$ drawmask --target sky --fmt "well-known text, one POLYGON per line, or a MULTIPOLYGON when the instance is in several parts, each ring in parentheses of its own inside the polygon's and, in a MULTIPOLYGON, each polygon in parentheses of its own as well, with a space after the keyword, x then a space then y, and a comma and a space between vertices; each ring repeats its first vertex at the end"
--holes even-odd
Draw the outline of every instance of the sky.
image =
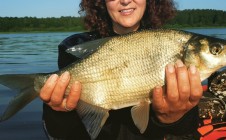
MULTIPOLYGON (((0 0, 0 17, 26 17, 24 16, 31 17, 39 17, 37 18, 46 17, 53 17, 70 16, 74 16, 78 17, 79 16, 78 12, 79 8, 79 4, 81 0, 0 0)), ((213 9, 222 10, 226 11, 226 1, 224 0, 174 0, 177 4, 177 9, 181 10, 188 9, 213 9)))

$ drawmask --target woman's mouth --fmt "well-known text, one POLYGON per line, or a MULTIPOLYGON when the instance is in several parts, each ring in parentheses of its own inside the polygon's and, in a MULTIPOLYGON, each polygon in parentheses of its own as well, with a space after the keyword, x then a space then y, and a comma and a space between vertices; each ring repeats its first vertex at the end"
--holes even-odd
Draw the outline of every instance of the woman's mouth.
POLYGON ((129 15, 133 13, 135 9, 133 8, 129 9, 125 9, 118 11, 123 15, 129 15))

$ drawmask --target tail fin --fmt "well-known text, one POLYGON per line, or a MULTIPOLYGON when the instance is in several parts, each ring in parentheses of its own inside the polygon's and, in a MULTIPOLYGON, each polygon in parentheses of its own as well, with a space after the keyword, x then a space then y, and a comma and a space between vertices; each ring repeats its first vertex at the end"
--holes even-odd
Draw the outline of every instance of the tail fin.
POLYGON ((34 89, 34 80, 37 75, 35 74, 14 74, 11 74, 7 75, 0 75, 0 84, 1 84, 5 86, 18 91, 20 93, 14 97, 10 102, 7 108, 3 114, 4 115, 0 116, 0 122, 8 119, 15 114, 20 110, 26 105, 38 96, 38 94, 34 89))

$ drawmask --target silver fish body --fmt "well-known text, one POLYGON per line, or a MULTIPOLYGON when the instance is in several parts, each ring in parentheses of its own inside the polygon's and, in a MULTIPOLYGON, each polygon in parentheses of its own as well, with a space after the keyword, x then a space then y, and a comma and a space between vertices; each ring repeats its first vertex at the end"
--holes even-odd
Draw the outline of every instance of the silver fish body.
MULTIPOLYGON (((202 80, 206 79, 210 74, 225 65, 225 42, 212 42, 205 37, 201 38, 200 36, 194 37, 193 34, 185 32, 172 30, 157 30, 155 31, 144 31, 123 36, 115 37, 108 40, 109 41, 102 42, 101 47, 94 53, 87 58, 78 63, 72 64, 67 70, 72 74, 71 84, 76 80, 81 82, 83 87, 82 88, 81 100, 88 103, 107 109, 118 109, 129 105, 125 104, 136 105, 142 100, 150 97, 149 92, 157 85, 164 85, 165 71, 165 66, 170 63, 174 63, 178 59, 182 59, 188 67, 192 64, 201 70, 200 71, 202 80), (217 49, 222 49, 224 55, 218 54, 212 54, 209 45, 216 45, 210 47, 220 47, 217 49), (200 46, 193 46, 197 44, 200 46), (210 72, 207 70, 211 69, 210 72)), ((45 80, 37 80, 42 81, 41 88, 45 80)), ((73 48, 67 51, 73 52, 73 48)))
MULTIPOLYGON (((79 62, 76 62, 61 70, 55 73, 61 75, 64 71, 69 71, 71 75, 71 79, 67 91, 68 91, 74 81, 80 81, 82 84, 82 91, 77 110, 92 139, 96 138, 105 122, 108 116, 108 111, 113 109, 115 110, 126 107, 133 106, 131 110, 131 114, 135 124, 143 133, 146 129, 149 117, 149 105, 151 102, 151 94, 154 87, 158 85, 164 86, 165 72, 165 66, 170 63, 174 63, 177 59, 181 59, 187 66, 194 65, 199 69, 202 80, 204 80, 219 68, 226 66, 226 41, 224 40, 210 37, 177 30, 146 30, 115 37, 111 37, 85 43, 66 50, 73 55, 82 54, 89 54, 79 62), (97 49, 92 50, 92 47, 97 49)), ((44 75, 39 74, 33 75, 34 79, 34 83, 33 87, 34 93, 38 94, 49 75, 44 75)), ((0 83, 4 83, 8 76, 0 76, 0 83)))

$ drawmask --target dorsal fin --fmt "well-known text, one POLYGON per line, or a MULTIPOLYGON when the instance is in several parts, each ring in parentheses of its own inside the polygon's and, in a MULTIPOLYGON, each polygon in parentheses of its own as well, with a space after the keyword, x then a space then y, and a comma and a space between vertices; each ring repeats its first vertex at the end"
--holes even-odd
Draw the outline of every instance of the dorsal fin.
POLYGON ((78 58, 83 59, 87 57, 95 52, 105 43, 109 40, 111 39, 111 37, 107 37, 105 38, 99 39, 91 41, 86 42, 81 44, 76 45, 66 50, 66 52, 71 54, 72 55, 76 56, 78 58))

